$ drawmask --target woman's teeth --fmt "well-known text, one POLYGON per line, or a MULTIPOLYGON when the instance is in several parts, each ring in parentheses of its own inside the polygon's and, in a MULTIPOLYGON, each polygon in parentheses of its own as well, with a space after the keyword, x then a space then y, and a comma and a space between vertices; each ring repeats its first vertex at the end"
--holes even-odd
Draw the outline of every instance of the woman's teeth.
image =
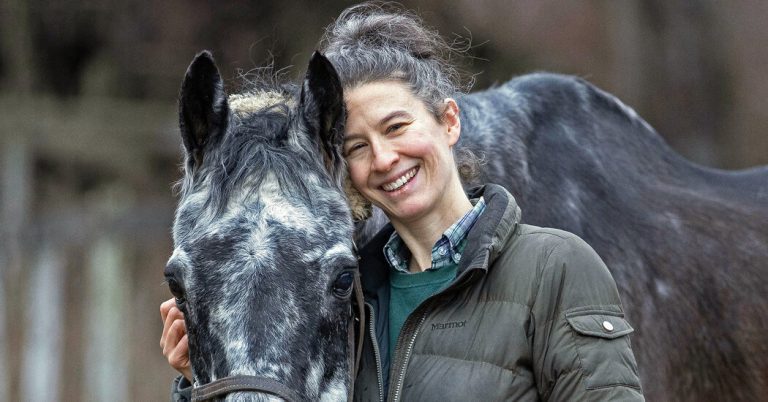
POLYGON ((388 192, 394 191, 400 188, 408 182, 414 177, 418 169, 414 168, 407 172, 402 176, 396 180, 390 183, 381 186, 383 189, 388 192))

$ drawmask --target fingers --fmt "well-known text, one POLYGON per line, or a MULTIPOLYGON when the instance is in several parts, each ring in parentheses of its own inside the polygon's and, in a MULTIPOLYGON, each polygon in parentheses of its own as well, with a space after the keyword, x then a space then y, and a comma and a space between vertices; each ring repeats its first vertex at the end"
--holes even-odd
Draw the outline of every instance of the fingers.
MULTIPOLYGON (((174 302, 165 314, 162 335, 161 334, 160 344, 161 348, 165 348, 165 344, 167 343, 167 339, 168 333, 173 323, 178 320, 184 321, 184 316, 182 312, 176 306, 174 302)), ((168 302, 162 303, 164 304, 168 302)))
POLYGON ((185 336, 186 332, 185 323, 183 319, 178 319, 172 322, 167 333, 163 350, 163 354, 167 357, 176 349, 181 338, 185 336))
POLYGON ((161 304, 160 309, 161 318, 163 321, 163 329, 160 341, 160 345, 163 351, 163 355, 167 358, 170 365, 184 375, 188 380, 192 381, 192 373, 189 358, 189 349, 188 340, 184 318, 184 314, 178 309, 174 297, 161 304))
POLYGON ((191 366, 189 358, 189 353, 188 338, 186 333, 179 341, 175 350, 169 355, 168 360, 170 365, 185 376, 191 383, 193 380, 191 366))
POLYGON ((174 297, 163 302, 160 306, 161 319, 163 322, 165 321, 168 314, 168 313, 172 307, 176 306, 175 299, 174 297))
POLYGON ((189 357, 188 338, 186 333, 179 341, 175 348, 172 350, 170 352, 167 356, 169 364, 174 368, 180 371, 184 368, 189 366, 189 357))

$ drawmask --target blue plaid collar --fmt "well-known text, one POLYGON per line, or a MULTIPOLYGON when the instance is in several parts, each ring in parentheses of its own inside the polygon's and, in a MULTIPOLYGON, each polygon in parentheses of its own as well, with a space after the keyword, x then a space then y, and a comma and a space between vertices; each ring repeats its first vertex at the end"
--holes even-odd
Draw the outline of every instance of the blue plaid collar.
MULTIPOLYGON (((443 232, 441 237, 432 248, 432 264, 428 270, 434 270, 453 265, 458 265, 465 247, 468 233, 474 224, 485 209, 486 205, 484 199, 481 197, 470 201, 475 205, 465 215, 443 232)), ((408 269, 411 253, 397 232, 393 232, 384 247, 384 252, 386 259, 391 267, 401 272, 409 273, 408 269)))

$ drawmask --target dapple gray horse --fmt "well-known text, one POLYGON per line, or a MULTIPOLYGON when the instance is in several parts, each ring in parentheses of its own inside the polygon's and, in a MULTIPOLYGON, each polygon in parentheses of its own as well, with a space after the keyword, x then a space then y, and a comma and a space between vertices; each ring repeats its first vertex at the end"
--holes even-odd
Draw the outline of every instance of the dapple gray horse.
MULTIPOLYGON (((523 222, 565 229, 581 236, 603 257, 615 277, 630 321, 636 328, 633 343, 647 399, 660 401, 761 400, 768 390, 768 168, 728 172, 696 166, 673 152, 650 126, 616 98, 577 78, 536 73, 460 99, 463 132, 459 147, 465 147, 486 158, 481 181, 502 184, 513 193, 523 210, 523 222)), ((219 73, 209 53, 202 53, 193 61, 184 80, 180 100, 181 131, 186 151, 185 175, 174 227, 175 250, 164 273, 187 319, 193 368, 198 386, 235 375, 258 377, 300 400, 338 400, 347 397, 352 369, 349 340, 351 274, 354 270, 353 227, 342 186, 344 169, 339 151, 343 110, 341 86, 331 64, 321 55, 314 55, 301 88, 263 86, 245 94, 226 96, 219 73)), ((380 213, 358 227, 357 240, 363 243, 383 222, 380 213)), ((267 390, 260 393, 234 392, 226 398, 262 400, 284 394, 267 390)))
POLYGON ((462 146, 484 155, 488 162, 482 180, 503 185, 514 195, 523 212, 523 223, 559 228, 575 233, 588 242, 605 261, 617 283, 628 319, 637 328, 632 340, 646 397, 654 401, 751 401, 768 399, 768 167, 730 172, 694 165, 671 150, 653 128, 617 99, 578 78, 546 74, 523 76, 493 89, 464 97, 460 103, 463 125, 462 146))
POLYGON ((180 127, 185 150, 184 175, 173 231, 175 249, 165 269, 165 277, 187 322, 191 362, 199 397, 223 396, 228 400, 270 400, 274 399, 338 401, 347 398, 352 378, 351 348, 348 344, 352 286, 358 262, 353 248, 353 226, 342 185, 345 173, 340 147, 343 110, 341 87, 329 62, 321 56, 314 57, 302 89, 264 84, 247 93, 228 97, 223 91, 223 82, 209 52, 200 53, 187 70, 180 96, 180 127))

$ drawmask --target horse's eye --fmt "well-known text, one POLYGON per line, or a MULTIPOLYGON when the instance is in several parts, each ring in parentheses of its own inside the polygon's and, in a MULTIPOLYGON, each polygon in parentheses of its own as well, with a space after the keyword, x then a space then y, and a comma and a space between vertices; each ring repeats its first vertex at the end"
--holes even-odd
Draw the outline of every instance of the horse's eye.
POLYGON ((351 295, 354 277, 353 272, 349 271, 344 271, 336 278, 333 284, 332 289, 334 296, 341 298, 347 298, 351 295))

